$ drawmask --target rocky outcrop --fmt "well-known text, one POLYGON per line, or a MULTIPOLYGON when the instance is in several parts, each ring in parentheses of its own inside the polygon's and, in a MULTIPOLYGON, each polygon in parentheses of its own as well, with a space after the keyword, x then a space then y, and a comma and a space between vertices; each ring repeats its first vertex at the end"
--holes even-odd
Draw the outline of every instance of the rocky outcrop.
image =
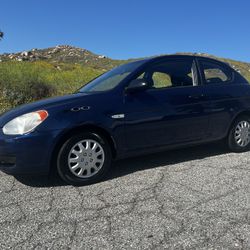
POLYGON ((75 47, 67 45, 58 45, 55 47, 44 49, 40 49, 34 48, 28 51, 24 51, 17 53, 7 53, 0 55, 0 62, 7 61, 27 61, 46 60, 50 60, 60 62, 73 62, 75 63, 82 62, 86 63, 96 61, 102 61, 102 59, 107 59, 107 57, 103 55, 96 55, 85 49, 75 47))

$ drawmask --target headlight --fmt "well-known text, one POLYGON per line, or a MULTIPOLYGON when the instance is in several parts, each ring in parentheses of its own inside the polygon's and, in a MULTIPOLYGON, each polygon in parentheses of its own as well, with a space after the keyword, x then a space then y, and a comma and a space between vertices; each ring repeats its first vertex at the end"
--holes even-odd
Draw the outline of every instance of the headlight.
POLYGON ((7 135, 22 135, 32 131, 48 117, 48 112, 45 110, 42 110, 38 111, 25 114, 15 118, 6 124, 5 125, 3 128, 3 133, 7 135))

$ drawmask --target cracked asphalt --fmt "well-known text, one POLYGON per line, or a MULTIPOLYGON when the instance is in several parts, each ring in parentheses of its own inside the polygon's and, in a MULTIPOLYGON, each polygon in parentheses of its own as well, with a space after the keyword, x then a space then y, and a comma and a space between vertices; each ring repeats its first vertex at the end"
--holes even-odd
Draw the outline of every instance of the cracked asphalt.
POLYGON ((89 186, 79 187, 67 186, 56 177, 52 178, 44 177, 12 177, 0 172, 0 249, 127 249, 250 249, 250 152, 238 154, 229 152, 219 144, 210 145, 171 151, 126 160, 115 163, 109 176, 103 182, 89 186))

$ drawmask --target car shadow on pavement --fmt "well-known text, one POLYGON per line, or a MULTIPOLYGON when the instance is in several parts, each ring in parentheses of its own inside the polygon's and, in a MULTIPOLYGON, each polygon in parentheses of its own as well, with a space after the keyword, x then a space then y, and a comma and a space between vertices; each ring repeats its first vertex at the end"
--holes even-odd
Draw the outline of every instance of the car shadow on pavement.
MULTIPOLYGON (((114 162, 112 167, 104 181, 117 178, 139 171, 155 168, 161 166, 166 167, 166 168, 174 164, 182 163, 194 160, 204 159, 208 157, 224 154, 228 152, 227 146, 220 142, 215 143, 198 146, 187 148, 178 149, 166 151, 160 153, 156 153, 122 160, 114 162)), ((61 180, 59 176, 55 173, 53 173, 48 176, 15 176, 16 179, 25 185, 33 187, 47 187, 62 186, 66 186, 67 184, 61 180)))

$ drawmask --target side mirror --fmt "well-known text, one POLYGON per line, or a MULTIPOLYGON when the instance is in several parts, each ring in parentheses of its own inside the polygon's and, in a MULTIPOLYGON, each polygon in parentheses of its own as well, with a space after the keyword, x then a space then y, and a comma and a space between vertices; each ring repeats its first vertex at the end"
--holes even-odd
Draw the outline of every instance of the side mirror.
POLYGON ((149 88, 149 83, 144 79, 134 79, 136 80, 132 80, 129 85, 126 89, 126 92, 129 93, 134 92, 141 91, 145 90, 149 88))

